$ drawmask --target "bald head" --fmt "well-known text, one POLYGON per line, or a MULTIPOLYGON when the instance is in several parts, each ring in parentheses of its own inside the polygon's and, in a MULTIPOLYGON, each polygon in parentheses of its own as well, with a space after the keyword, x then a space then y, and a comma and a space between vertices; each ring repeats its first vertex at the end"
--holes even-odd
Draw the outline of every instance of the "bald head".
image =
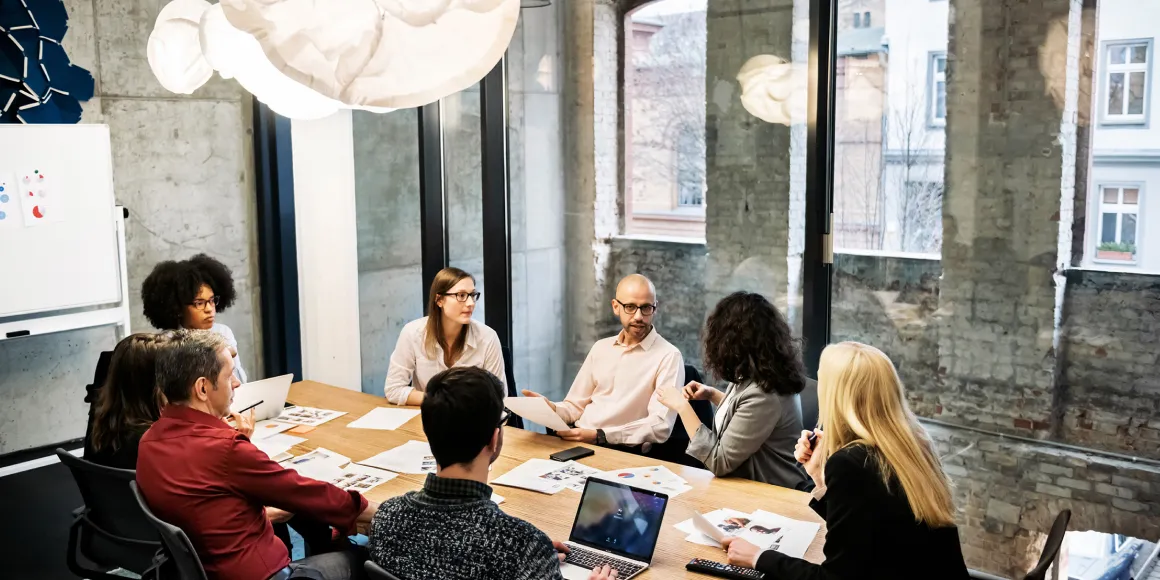
POLYGON ((656 292, 655 287, 651 281, 643 275, 637 274, 632 274, 623 278, 618 284, 616 290, 616 299, 626 302, 635 298, 641 298, 644 304, 651 304, 656 302, 656 292))

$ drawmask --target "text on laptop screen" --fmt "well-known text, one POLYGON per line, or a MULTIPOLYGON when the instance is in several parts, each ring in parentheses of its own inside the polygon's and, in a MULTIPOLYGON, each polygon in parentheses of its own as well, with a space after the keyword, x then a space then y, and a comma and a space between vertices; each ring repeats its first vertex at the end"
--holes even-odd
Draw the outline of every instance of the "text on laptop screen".
POLYGON ((667 499, 644 492, 635 491, 591 477, 584 492, 571 534, 572 541, 646 561, 650 560, 659 534, 667 499))

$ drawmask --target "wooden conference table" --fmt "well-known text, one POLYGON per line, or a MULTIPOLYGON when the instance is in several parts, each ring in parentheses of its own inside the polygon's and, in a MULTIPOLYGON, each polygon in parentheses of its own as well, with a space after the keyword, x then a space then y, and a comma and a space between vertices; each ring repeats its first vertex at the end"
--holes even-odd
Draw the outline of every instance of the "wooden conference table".
MULTIPOLYGON (((663 465, 684 478, 694 488, 669 501, 651 568, 639 577, 643 579, 674 578, 707 578, 683 568, 690 559, 698 557, 724 562, 727 558, 722 550, 687 542, 684 534, 672 526, 691 517, 695 510, 704 513, 725 507, 747 512, 762 509, 795 519, 822 522, 808 506, 809 497, 806 493, 742 479, 715 478, 710 472, 591 445, 596 451, 595 455, 579 460, 583 464, 604 470, 657 465, 663 465)), ((296 456, 320 446, 337 452, 357 462, 412 440, 425 440, 420 417, 416 417, 395 431, 348 429, 346 425, 378 406, 385 406, 384 398, 310 381, 303 381, 292 386, 288 400, 297 405, 342 411, 347 414, 330 421, 302 436, 308 439, 290 451, 296 456)), ((580 495, 567 489, 553 495, 495 485, 496 492, 506 498, 500 507, 507 513, 530 522, 556 540, 568 539, 580 495)), ((550 454, 576 445, 554 437, 509 427, 505 431, 503 452, 492 468, 493 479, 533 458, 547 459, 550 454)), ((396 478, 381 485, 366 494, 370 500, 382 501, 422 487, 426 475, 401 474, 396 478)), ((806 559, 814 563, 822 562, 825 531, 824 524, 807 551, 806 559)))

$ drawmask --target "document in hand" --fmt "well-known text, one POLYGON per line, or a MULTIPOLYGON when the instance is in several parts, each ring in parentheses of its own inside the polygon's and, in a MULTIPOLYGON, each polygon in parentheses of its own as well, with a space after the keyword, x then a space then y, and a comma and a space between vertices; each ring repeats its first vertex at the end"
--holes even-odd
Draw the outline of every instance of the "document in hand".
POLYGON ((411 440, 404 444, 361 461, 358 464, 399 473, 417 474, 432 473, 437 469, 436 461, 427 442, 411 440))
POLYGON ((727 537, 740 537, 764 550, 771 549, 793 557, 802 558, 820 529, 820 524, 795 520, 761 510, 749 514, 725 508, 703 515, 695 513, 693 518, 674 525, 677 529, 688 534, 686 540, 693 543, 715 547, 720 547, 722 540, 727 537))
POLYGON ((557 431, 569 430, 570 428, 549 405, 545 398, 537 397, 505 397, 504 404, 506 408, 523 418, 557 431))
POLYGON ((554 494, 566 488, 582 490, 587 477, 601 473, 600 470, 583 465, 574 461, 562 462, 540 459, 532 459, 493 480, 492 484, 525 489, 547 494, 554 494))
POLYGON ((379 430, 395 430, 420 414, 419 410, 384 407, 378 407, 347 425, 350 428, 372 429, 379 430))

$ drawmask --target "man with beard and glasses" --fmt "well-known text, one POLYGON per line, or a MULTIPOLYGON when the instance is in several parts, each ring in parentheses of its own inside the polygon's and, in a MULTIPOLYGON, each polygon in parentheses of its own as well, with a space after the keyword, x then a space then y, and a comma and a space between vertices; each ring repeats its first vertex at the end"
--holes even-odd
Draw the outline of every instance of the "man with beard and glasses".
MULTIPOLYGON (((652 324, 658 305, 654 284, 642 275, 632 274, 620 281, 611 305, 623 328, 620 334, 595 342, 563 402, 549 404, 564 421, 575 428, 557 433, 562 439, 579 442, 631 447, 645 447, 668 440, 675 421, 675 414, 658 401, 657 393, 660 389, 684 386, 684 369, 682 356, 678 349, 660 336, 652 324)), ((525 389, 524 396, 542 396, 525 389)))

